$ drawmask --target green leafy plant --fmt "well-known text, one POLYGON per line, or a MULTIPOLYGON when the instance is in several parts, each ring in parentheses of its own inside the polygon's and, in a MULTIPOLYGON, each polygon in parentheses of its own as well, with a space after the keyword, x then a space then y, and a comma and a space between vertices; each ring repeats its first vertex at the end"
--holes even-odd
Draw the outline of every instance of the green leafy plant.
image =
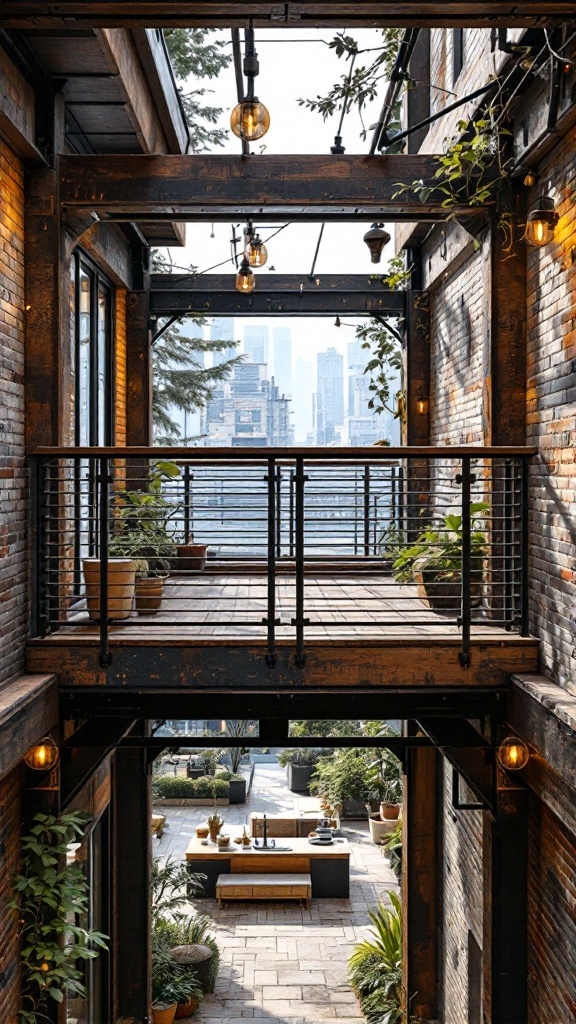
POLYGON ((81 997, 86 996, 80 962, 91 959, 107 948, 107 937, 98 931, 82 927, 79 921, 86 916, 89 896, 89 887, 80 866, 66 863, 68 843, 83 839, 86 822, 79 814, 66 814, 58 817, 38 813, 28 834, 22 837, 20 867, 12 882, 14 898, 7 906, 18 911, 22 944, 20 953, 23 976, 22 1008, 19 1014, 20 1024, 36 1024, 52 1020, 51 1003, 62 1003, 66 992, 81 997))
POLYGON ((160 775, 154 777, 154 796, 159 799, 208 799, 213 798, 224 799, 229 796, 229 779, 224 778, 220 775, 216 778, 209 776, 201 776, 197 779, 193 779, 182 776, 160 775))
POLYGON ((211 919, 206 915, 179 915, 176 920, 163 918, 157 919, 155 931, 168 947, 172 948, 179 945, 204 944, 212 950, 209 969, 203 982, 203 991, 212 991, 218 971, 220 959, 220 952, 216 940, 209 930, 212 924, 211 919))
POLYGON ((388 854, 390 866, 398 878, 400 877, 402 868, 402 834, 403 824, 400 818, 395 827, 388 835, 381 845, 381 852, 388 854))
POLYGON ((482 114, 469 121, 458 121, 456 134, 444 140, 444 152, 436 157, 438 167, 431 181, 416 180, 409 184, 397 183, 399 189, 394 198, 408 191, 416 195, 425 204, 433 193, 445 196, 440 205, 449 210, 459 204, 470 206, 479 206, 493 201, 507 175, 511 160, 504 156, 504 140, 513 133, 501 125, 501 107, 495 104, 486 108, 482 114))
POLYGON ((166 575, 170 568, 170 558, 174 552, 174 533, 170 528, 171 522, 178 513, 180 503, 166 499, 162 492, 163 481, 177 479, 180 475, 180 469, 174 462, 164 460, 151 463, 146 490, 119 490, 115 492, 113 509, 115 531, 109 547, 110 555, 130 557, 137 561, 137 575, 142 577, 166 575))
MULTIPOLYGON (((460 582, 462 568, 462 516, 454 514, 450 514, 432 521, 413 543, 398 552, 392 567, 394 576, 398 582, 408 582, 414 580, 416 572, 432 572, 438 582, 460 582)), ((477 580, 482 578, 483 562, 487 554, 487 538, 483 523, 484 518, 491 508, 486 502, 471 503, 470 510, 472 524, 470 538, 471 555, 470 560, 471 576, 477 580)))
POLYGON ((322 748, 290 748, 282 751, 276 756, 279 764, 284 767, 290 763, 294 765, 312 767, 316 766, 321 758, 330 754, 329 750, 322 748))
POLYGON ((203 889, 203 882, 206 876, 202 874, 189 872, 185 863, 173 861, 169 856, 163 864, 159 858, 153 858, 151 874, 152 916, 153 928, 160 918, 177 918, 188 904, 190 899, 202 893, 203 889))
POLYGON ((345 800, 368 800, 371 792, 369 763, 371 759, 370 751, 347 748, 341 748, 331 755, 324 756, 319 760, 310 784, 310 791, 328 796, 330 804, 341 803, 345 800))
POLYGON ((402 1007, 402 905, 397 893, 388 892, 391 908, 379 903, 376 911, 368 912, 371 922, 370 937, 355 945, 353 952, 348 962, 348 978, 360 1001, 362 1010, 370 1024, 384 1021, 388 1024, 397 1024, 404 1019, 402 1007))
POLYGON ((189 965, 179 963, 172 959, 170 948, 162 934, 155 931, 152 941, 152 1006, 158 1009, 177 1003, 185 1003, 194 998, 201 999, 203 994, 195 970, 189 965))

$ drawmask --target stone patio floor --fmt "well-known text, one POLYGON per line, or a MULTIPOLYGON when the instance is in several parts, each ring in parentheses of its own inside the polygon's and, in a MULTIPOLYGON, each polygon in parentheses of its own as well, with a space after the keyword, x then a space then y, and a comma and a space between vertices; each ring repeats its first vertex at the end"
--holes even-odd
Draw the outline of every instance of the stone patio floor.
MULTIPOLYGON (((309 912, 290 902, 229 904, 219 911, 215 899, 194 901, 199 912, 208 914, 214 921, 213 931, 221 950, 221 964, 214 994, 207 995, 189 1024, 244 1024, 248 1018, 278 1024, 314 1024, 317 1020, 332 1024, 358 1024, 363 1019, 355 996, 346 981, 347 961, 354 943, 367 934, 368 913, 391 890, 398 891, 397 880, 377 847, 371 842, 366 821, 344 822, 343 833, 352 845, 350 900, 314 899, 309 912)), ((276 764, 257 764, 249 803, 221 809, 231 836, 240 832, 251 811, 299 813, 317 806, 315 799, 288 792, 285 771, 276 764)), ((182 857, 198 823, 206 818, 206 808, 167 808, 161 808, 167 815, 168 828, 161 840, 154 840, 154 855, 182 857)))

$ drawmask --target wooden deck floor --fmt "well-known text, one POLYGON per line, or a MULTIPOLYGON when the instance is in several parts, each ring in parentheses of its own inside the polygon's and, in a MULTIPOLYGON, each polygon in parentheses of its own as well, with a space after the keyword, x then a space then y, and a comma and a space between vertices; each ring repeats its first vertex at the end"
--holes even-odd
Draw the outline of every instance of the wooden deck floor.
MULTIPOLYGON (((419 598, 416 587, 396 584, 388 575, 325 575, 307 576, 305 586, 305 616, 310 620, 305 629, 305 638, 318 640, 351 638, 376 640, 412 637, 443 637, 455 639, 460 636, 455 613, 435 613, 419 598)), ((265 575, 229 574, 205 574, 192 579, 171 578, 166 582, 161 607, 154 616, 138 616, 134 611, 129 619, 110 626, 110 638, 151 639, 165 637, 191 640, 230 639, 260 640, 266 638, 267 583, 265 575)), ((295 614, 295 576, 287 575, 278 578, 276 590, 277 640, 294 639, 295 627, 291 622, 295 614)), ((94 639, 99 626, 89 620, 86 611, 77 609, 51 638, 55 640, 94 639)), ((497 625, 493 625, 485 610, 478 608, 472 612, 477 621, 472 627, 473 637, 510 638, 514 635, 497 625)))

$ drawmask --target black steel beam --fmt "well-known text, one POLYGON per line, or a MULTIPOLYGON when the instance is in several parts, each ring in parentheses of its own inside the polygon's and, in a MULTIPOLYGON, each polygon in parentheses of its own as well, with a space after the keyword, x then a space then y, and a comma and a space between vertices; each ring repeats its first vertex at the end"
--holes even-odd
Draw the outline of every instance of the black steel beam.
POLYGON ((254 292, 248 296, 239 294, 235 288, 235 278, 233 274, 204 275, 156 274, 151 277, 150 311, 153 316, 169 316, 193 312, 205 314, 236 316, 318 316, 378 314, 383 317, 404 317, 407 293, 392 291, 382 285, 378 278, 359 275, 268 275, 259 273, 254 292))
POLYGON ((121 740, 132 727, 134 719, 130 717, 121 719, 95 717, 84 723, 82 727, 69 737, 63 746, 60 773, 61 773, 61 798, 63 807, 70 803, 91 778, 106 756, 119 744, 121 740))
POLYGON ((485 687, 455 688, 416 688, 409 690, 375 689, 336 690, 327 688, 288 692, 260 692, 248 689, 207 690, 189 689, 180 690, 120 691, 111 692, 110 688, 84 687, 60 690, 61 715, 66 718, 97 716, 116 717, 123 719, 209 719, 226 717, 243 719, 286 718, 291 720, 331 718, 335 720, 372 719, 472 718, 504 712, 506 704, 506 690, 485 687))

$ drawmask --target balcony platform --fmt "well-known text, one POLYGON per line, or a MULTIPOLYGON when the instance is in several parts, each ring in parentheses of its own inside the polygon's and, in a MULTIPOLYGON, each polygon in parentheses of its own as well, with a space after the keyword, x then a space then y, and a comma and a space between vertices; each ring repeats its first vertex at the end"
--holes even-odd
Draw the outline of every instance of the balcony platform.
POLYGON ((263 574, 204 574, 192 580, 175 577, 167 581, 161 608, 155 616, 137 617, 110 625, 109 640, 112 662, 105 670, 99 664, 99 625, 89 622, 86 611, 74 611, 55 633, 29 642, 27 658, 28 671, 56 671, 63 686, 214 687, 238 686, 239 677, 245 677, 254 687, 308 687, 503 686, 511 673, 537 671, 538 642, 505 630, 475 610, 476 623, 471 626, 471 660, 468 668, 460 665, 461 633, 454 614, 439 614, 426 607, 414 586, 400 586, 385 574, 327 574, 305 577, 305 617, 310 620, 304 630, 305 665, 295 664, 295 582, 289 575, 277 577, 276 608, 280 622, 276 628, 276 659, 274 665, 266 664, 267 642, 266 632, 267 582, 263 574))

